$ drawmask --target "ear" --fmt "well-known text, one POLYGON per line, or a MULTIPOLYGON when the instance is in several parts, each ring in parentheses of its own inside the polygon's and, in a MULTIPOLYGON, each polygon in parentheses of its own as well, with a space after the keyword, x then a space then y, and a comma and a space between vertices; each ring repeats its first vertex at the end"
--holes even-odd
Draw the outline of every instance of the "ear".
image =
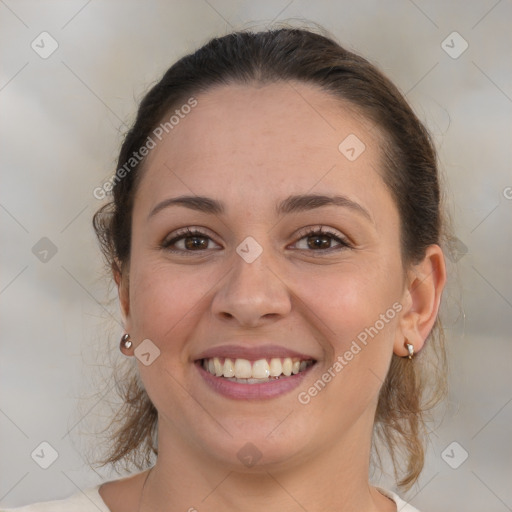
POLYGON ((112 270, 114 279, 118 289, 118 295, 120 303, 121 313, 124 326, 127 331, 129 331, 130 315, 129 286, 128 273, 122 273, 120 265, 116 262, 112 264, 112 270))
POLYGON ((442 294, 446 281, 446 267, 442 249, 437 245, 432 245, 427 248, 424 259, 413 267, 408 273, 407 286, 402 303, 404 307, 400 321, 400 330, 394 344, 394 354, 403 357, 408 355, 405 343, 413 344, 415 354, 421 350, 434 324, 438 314, 442 294))

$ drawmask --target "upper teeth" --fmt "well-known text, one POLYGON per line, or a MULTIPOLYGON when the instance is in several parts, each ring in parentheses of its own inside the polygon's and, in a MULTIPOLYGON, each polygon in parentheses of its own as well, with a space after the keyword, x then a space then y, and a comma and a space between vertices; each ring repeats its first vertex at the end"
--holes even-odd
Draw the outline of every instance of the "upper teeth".
POLYGON ((306 369, 313 361, 287 357, 283 359, 278 358, 262 359, 252 362, 246 359, 233 359, 227 358, 223 359, 216 357, 202 360, 203 368, 213 375, 220 377, 243 379, 268 379, 272 377, 276 378, 282 375, 287 376, 298 373, 306 369))

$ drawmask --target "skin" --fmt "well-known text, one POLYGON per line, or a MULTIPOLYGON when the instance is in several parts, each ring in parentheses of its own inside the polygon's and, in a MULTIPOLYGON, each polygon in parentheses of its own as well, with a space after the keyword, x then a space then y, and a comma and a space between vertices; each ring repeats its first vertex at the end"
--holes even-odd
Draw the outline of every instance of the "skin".
MULTIPOLYGON (((370 445, 377 398, 393 353, 406 357, 405 339, 419 352, 436 319, 445 279, 444 257, 438 245, 429 247, 422 262, 405 270, 400 255, 398 210, 380 175, 380 133, 349 106, 311 85, 279 83, 264 86, 248 85, 222 86, 197 96, 198 104, 150 153, 134 203, 131 258, 122 275, 116 275, 126 330, 134 341, 129 356, 143 339, 151 339, 161 353, 148 367, 138 362, 142 382, 159 413, 159 456, 146 484, 141 510, 185 510, 306 511, 395 511, 396 505, 368 484, 370 445), (228 343, 248 346, 275 343, 313 356, 317 362, 298 389, 269 400, 233 400, 213 392, 199 377, 193 361, 201 351, 228 343), (296 397, 324 374, 364 328, 371 326, 398 301, 403 309, 305 406, 296 397), (332 205, 276 216, 275 205, 292 194, 342 194, 366 209, 368 217, 354 209, 332 205), (179 206, 164 208, 151 217, 150 213, 162 200, 183 195, 205 196, 224 202, 225 213, 213 215, 179 206), (194 226, 204 232, 206 249, 177 254, 161 247, 180 228, 194 226), (327 247, 340 249, 323 252, 298 230, 323 225, 352 244, 347 248, 327 236, 327 247), (339 143, 352 133, 365 143, 366 150, 352 163, 338 149, 339 143), (264 251, 253 263, 246 263, 235 250, 248 235, 254 238, 264 251), (257 447, 262 457, 254 467, 243 466, 236 454, 248 441, 257 447)), ((105 483, 99 491, 111 511, 137 511, 145 472, 126 479, 105 483)), ((183 239, 176 247, 187 250, 183 239)))

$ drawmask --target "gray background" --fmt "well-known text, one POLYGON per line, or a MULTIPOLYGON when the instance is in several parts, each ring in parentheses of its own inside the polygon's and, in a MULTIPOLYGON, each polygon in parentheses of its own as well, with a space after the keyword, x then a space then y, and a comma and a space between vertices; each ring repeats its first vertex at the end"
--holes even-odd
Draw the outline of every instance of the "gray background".
POLYGON ((4 507, 63 497, 112 476, 107 470, 95 472, 84 463, 84 454, 97 448, 96 438, 84 434, 107 418, 111 397, 110 364, 120 360, 117 349, 121 329, 115 296, 107 286, 89 219, 100 204, 92 193, 113 171, 122 133, 133 118, 138 99, 176 58, 232 28, 263 28, 272 21, 309 20, 323 25, 345 46, 365 55, 393 79, 431 130, 440 152, 450 210, 457 238, 456 253, 449 262, 450 280, 443 307, 450 357, 450 396, 429 444, 427 466, 418 485, 406 497, 422 511, 512 511, 512 413, 511 358, 512 274, 511 270, 512 222, 511 126, 512 102, 511 44, 512 4, 510 0, 452 1, 289 1, 235 2, 230 0, 152 1, 30 1, 0 0, 0 42, 2 66, 0 77, 1 260, 0 289, 1 356, 0 361, 0 502, 4 507), (58 452, 58 459, 44 471, 30 455, 45 440, 58 452), (34 40, 40 53, 51 48, 48 38, 41 43, 42 32, 47 30, 60 46, 45 60, 30 47, 34 40), (470 46, 459 56, 465 40, 470 46))

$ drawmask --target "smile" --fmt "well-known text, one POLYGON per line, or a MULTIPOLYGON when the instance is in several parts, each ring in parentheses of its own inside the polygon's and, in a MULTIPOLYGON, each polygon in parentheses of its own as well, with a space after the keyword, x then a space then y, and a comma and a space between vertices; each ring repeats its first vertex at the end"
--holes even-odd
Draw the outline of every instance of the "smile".
POLYGON ((263 400, 275 398, 289 393, 300 385, 304 379, 316 365, 317 361, 311 358, 287 357, 279 357, 263 358, 260 354, 257 359, 252 360, 243 358, 227 357, 204 357, 195 361, 195 367, 206 386, 216 394, 228 399, 243 400, 263 400))
POLYGON ((212 357, 200 360, 201 367, 210 374, 216 377, 225 379, 229 381, 244 384, 258 384, 271 382, 304 372, 306 369, 314 364, 314 360, 310 359, 306 360, 298 358, 287 357, 283 358, 264 358, 253 361, 242 358, 231 359, 231 358, 212 357))

